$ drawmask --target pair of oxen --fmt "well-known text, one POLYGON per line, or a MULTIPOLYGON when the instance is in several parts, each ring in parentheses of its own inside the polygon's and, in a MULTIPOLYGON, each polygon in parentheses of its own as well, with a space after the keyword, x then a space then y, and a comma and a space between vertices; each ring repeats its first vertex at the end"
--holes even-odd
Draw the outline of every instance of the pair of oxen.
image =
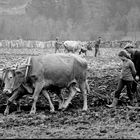
POLYGON ((20 66, 4 68, 2 74, 2 79, 4 84, 3 93, 11 95, 7 101, 7 105, 5 111, 4 110, 4 115, 8 115, 9 113, 9 109, 12 102, 19 99, 27 93, 32 95, 32 97, 30 97, 33 101, 31 109, 30 114, 35 114, 36 112, 36 103, 40 94, 43 94, 49 102, 50 107, 50 111, 53 112, 55 111, 54 105, 52 104, 51 99, 49 95, 48 90, 54 91, 58 96, 59 98, 59 109, 61 109, 65 110, 68 106, 72 99, 76 93, 78 88, 79 88, 81 92, 83 95, 84 104, 83 105, 83 109, 85 112, 88 108, 87 103, 87 94, 89 91, 89 86, 87 80, 87 70, 88 68, 87 61, 83 58, 74 54, 66 54, 59 53, 55 54, 51 54, 36 56, 31 56, 27 58, 27 62, 24 64, 18 65, 20 66), (67 99, 65 101, 63 98, 61 91, 63 88, 67 88, 69 91, 69 95, 67 99))

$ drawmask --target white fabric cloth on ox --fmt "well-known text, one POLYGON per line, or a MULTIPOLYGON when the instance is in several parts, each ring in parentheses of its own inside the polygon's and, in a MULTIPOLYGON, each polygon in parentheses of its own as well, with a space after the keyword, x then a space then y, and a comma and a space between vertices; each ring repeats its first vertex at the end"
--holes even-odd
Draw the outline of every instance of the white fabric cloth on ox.
POLYGON ((66 45, 74 47, 80 44, 79 41, 66 41, 65 40, 64 45, 66 45))
POLYGON ((79 80, 83 80, 83 78, 86 78, 85 75, 84 75, 87 69, 87 62, 85 59, 73 54, 65 54, 59 53, 57 54, 49 54, 41 56, 35 56, 31 57, 31 67, 32 69, 30 75, 34 75, 41 79, 43 79, 42 78, 46 80, 46 82, 50 82, 50 84, 53 84, 60 87, 67 86, 68 86, 72 83, 70 82, 76 82, 77 78, 79 80), (83 72, 84 70, 84 74, 83 72))
POLYGON ((78 41, 65 41, 64 44, 68 50, 75 49, 79 49, 81 45, 82 44, 78 41))

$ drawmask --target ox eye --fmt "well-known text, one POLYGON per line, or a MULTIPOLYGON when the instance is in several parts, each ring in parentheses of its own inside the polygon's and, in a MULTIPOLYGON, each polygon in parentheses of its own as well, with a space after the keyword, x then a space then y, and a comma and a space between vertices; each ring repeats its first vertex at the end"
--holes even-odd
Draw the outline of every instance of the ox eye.
POLYGON ((9 77, 9 79, 12 79, 14 77, 9 77))

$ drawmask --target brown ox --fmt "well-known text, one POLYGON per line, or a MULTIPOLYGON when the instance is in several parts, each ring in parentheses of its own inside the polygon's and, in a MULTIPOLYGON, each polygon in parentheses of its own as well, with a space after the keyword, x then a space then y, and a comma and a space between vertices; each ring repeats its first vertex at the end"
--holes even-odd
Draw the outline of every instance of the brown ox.
POLYGON ((22 68, 18 68, 15 70, 9 71, 5 73, 4 84, 5 82, 4 92, 8 92, 12 93, 12 95, 8 100, 6 109, 4 113, 5 115, 9 114, 9 109, 10 103, 14 101, 17 98, 18 92, 17 92, 19 88, 24 87, 28 92, 29 93, 33 94, 32 98, 33 100, 32 108, 31 109, 30 114, 35 114, 36 110, 36 103, 38 99, 39 94, 43 91, 44 95, 48 97, 47 89, 51 87, 57 87, 57 89, 68 88, 70 93, 68 99, 63 103, 61 105, 60 109, 66 109, 76 92, 76 85, 78 86, 81 91, 83 95, 84 101, 83 110, 87 110, 87 91, 89 91, 89 87, 87 81, 87 61, 84 59, 73 54, 47 54, 49 55, 39 56, 33 56, 29 58, 27 67, 22 68))
MULTIPOLYGON (((1 84, 1 89, 3 89, 3 93, 7 95, 7 96, 11 98, 9 98, 7 103, 7 107, 4 113, 5 115, 9 114, 9 108, 11 103, 15 100, 17 105, 17 111, 19 112, 21 111, 20 106, 20 99, 25 95, 32 95, 34 90, 34 86, 33 88, 31 84, 30 86, 30 80, 29 78, 26 82, 26 84, 21 84, 17 89, 12 92, 10 88, 11 87, 12 87, 13 82, 13 78, 15 75, 15 68, 10 68, 10 67, 3 70, 3 74, 2 78, 3 77, 1 81, 2 81, 1 84), (7 84, 4 84, 5 82, 7 84), (28 86, 26 85, 27 83, 28 85, 28 86), (4 85, 4 88, 3 86, 4 85)), ((57 93, 58 96, 60 100, 59 101, 59 108, 57 109, 61 109, 61 106, 64 101, 63 97, 62 97, 60 88, 56 86, 48 86, 50 87, 43 88, 41 92, 41 94, 43 94, 45 98, 49 101, 50 108, 50 112, 55 112, 55 109, 53 105, 49 95, 48 92, 48 91, 52 92, 57 93)), ((25 70, 27 66, 23 65, 19 67, 18 66, 18 71, 20 68, 20 70, 24 68, 25 70)))
POLYGON ((66 41, 63 43, 64 49, 64 51, 69 53, 70 52, 74 53, 81 48, 81 43, 78 41, 66 41))

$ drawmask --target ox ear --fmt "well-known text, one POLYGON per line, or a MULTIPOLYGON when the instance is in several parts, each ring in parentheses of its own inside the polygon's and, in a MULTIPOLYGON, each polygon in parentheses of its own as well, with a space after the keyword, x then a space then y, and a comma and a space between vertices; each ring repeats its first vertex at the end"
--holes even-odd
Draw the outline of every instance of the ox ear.
POLYGON ((33 93, 33 87, 32 89, 29 85, 25 84, 22 84, 25 89, 26 89, 28 93, 33 93))
POLYGON ((33 83, 37 80, 39 79, 34 75, 31 75, 30 78, 33 83))

